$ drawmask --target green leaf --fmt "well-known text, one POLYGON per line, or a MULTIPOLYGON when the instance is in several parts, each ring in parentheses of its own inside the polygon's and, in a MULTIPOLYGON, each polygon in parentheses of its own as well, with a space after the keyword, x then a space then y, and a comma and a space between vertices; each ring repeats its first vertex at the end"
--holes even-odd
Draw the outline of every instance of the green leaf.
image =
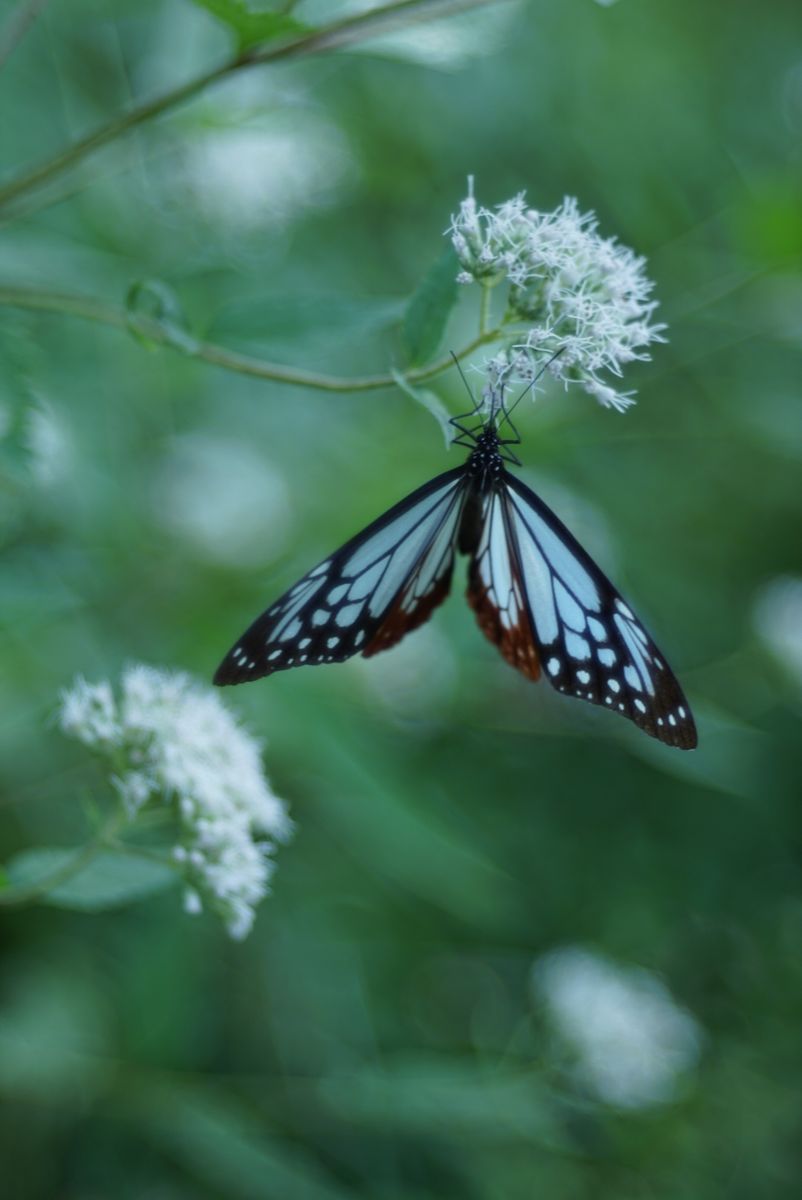
POLYGON ((206 10, 226 25, 236 34, 239 48, 244 50, 285 35, 290 36, 310 31, 312 27, 299 21, 288 14, 267 10, 261 11, 252 9, 244 0, 192 0, 196 5, 206 10))
POLYGON ((143 345, 152 346, 153 340, 139 318, 159 327, 169 344, 190 354, 197 350, 197 341, 187 331, 184 314, 177 296, 167 284, 158 279, 146 279, 133 282, 127 293, 125 301, 129 330, 143 345))
POLYGON ((399 371, 392 369, 392 375, 397 385, 403 392, 425 408, 438 423, 445 440, 446 447, 450 446, 454 436, 454 429, 450 422, 450 414, 440 397, 430 390, 413 386, 399 371))
POLYGON ((302 1142, 284 1141, 270 1133, 254 1114, 220 1091, 215 1095, 204 1095, 203 1090, 160 1083, 158 1088, 146 1094, 142 1117, 154 1141, 168 1150, 171 1157, 183 1163, 192 1176, 202 1182, 204 1192, 210 1189, 233 1200, 353 1200, 355 1194, 350 1187, 339 1182, 302 1142))
POLYGON ((455 253, 449 247, 431 268, 410 300, 404 318, 403 335, 410 362, 416 364, 428 360, 437 349, 443 336, 448 318, 455 303, 457 294, 456 276, 459 269, 455 253))
MULTIPOLYGON (((129 854, 106 851, 97 854, 74 874, 41 896, 40 902, 63 908, 85 911, 97 911, 125 904, 165 889, 178 882, 178 874, 168 863, 161 863, 129 854)), ((28 886, 44 882, 67 866, 81 853, 82 847, 65 848, 43 847, 22 852, 5 866, 12 886, 28 886)))

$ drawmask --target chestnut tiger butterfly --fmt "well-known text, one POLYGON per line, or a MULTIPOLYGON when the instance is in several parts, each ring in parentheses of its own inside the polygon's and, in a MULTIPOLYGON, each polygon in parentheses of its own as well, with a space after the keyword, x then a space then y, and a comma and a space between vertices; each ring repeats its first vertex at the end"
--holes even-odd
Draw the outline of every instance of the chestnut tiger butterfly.
POLYGON ((451 420, 458 433, 453 442, 471 451, 462 465, 435 477, 394 506, 301 578, 252 623, 223 660, 213 679, 218 686, 239 684, 294 667, 344 661, 360 652, 366 658, 391 647, 427 620, 449 592, 457 552, 469 557, 467 597, 482 631, 511 665, 534 682, 542 673, 555 689, 627 717, 646 733, 670 746, 690 750, 698 744, 695 723, 683 691, 661 652, 625 600, 550 508, 504 464, 521 465, 509 447, 521 442, 503 403, 503 393, 488 417, 479 417, 479 408, 451 420), (514 436, 499 436, 505 420, 514 436), (476 417, 473 427, 462 422, 476 417))

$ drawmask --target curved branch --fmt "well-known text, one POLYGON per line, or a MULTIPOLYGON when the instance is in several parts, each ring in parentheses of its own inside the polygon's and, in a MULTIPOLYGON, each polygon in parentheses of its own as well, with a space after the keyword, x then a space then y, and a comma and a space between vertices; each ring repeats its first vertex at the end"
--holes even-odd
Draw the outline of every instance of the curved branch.
MULTIPOLYGON (((0 286, 0 306, 63 314, 128 331, 149 341, 226 370, 260 379, 336 393, 372 391, 397 386, 392 373, 350 378, 329 375, 286 366, 230 350, 213 343, 195 340, 183 330, 179 330, 154 318, 129 314, 124 310, 77 295, 41 292, 31 289, 0 286)), ((430 363, 405 372, 405 378, 411 383, 421 383, 436 377, 454 364, 450 354, 430 363)), ((456 353, 460 360, 482 346, 511 335, 514 331, 499 328, 481 333, 456 353)))
POLYGON ((261 50, 257 47, 233 58, 159 97, 132 108, 98 129, 68 146, 51 158, 0 186, 0 209, 18 197, 48 182, 105 145, 145 122, 197 95, 207 87, 244 68, 352 45, 368 37, 388 31, 412 18, 424 21, 490 3, 494 0, 397 0, 390 4, 364 12, 275 45, 270 44, 261 50))

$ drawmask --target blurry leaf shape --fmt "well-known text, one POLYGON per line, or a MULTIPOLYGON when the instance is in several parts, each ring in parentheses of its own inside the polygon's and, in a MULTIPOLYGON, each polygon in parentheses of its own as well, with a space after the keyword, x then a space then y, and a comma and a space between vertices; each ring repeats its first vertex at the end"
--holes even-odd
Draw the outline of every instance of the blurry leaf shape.
POLYGON ((370 771, 371 751, 353 736, 321 737, 317 745, 325 747, 326 777, 315 789, 328 819, 338 826, 338 835, 374 872, 397 883, 456 916, 483 928, 508 928, 515 905, 514 889, 510 878, 469 842, 463 831, 433 815, 419 787, 413 800, 408 786, 402 779, 393 787, 382 764, 376 763, 376 772, 370 771))
POLYGON ((343 296, 338 294, 289 296, 258 293, 251 295, 241 295, 223 305, 212 322, 210 335, 223 340, 240 339, 244 341, 256 340, 269 344, 273 339, 285 341, 308 341, 310 333, 314 333, 317 345, 322 339, 334 339, 338 344, 346 337, 360 338, 393 325, 402 317, 404 301, 391 297, 366 298, 343 296))
POLYGON ((170 345, 187 353, 194 353, 197 348, 197 342, 186 329, 184 314, 177 296, 167 284, 154 278, 133 282, 126 295, 125 303, 129 330, 143 345, 150 346, 153 342, 140 318, 157 325, 170 345))
POLYGON ((204 1190, 214 1188, 230 1200, 333 1200, 349 1200, 354 1194, 325 1176, 309 1154, 299 1147, 285 1147, 269 1134, 251 1113, 219 1096, 213 1100, 197 1092, 169 1088, 160 1081, 157 1090, 143 1095, 143 1120, 157 1142, 183 1161, 186 1168, 202 1182, 204 1190))
MULTIPOLYGON (((99 853, 75 874, 41 897, 40 902, 59 907, 82 911, 98 911, 140 899, 177 884, 180 878, 171 866, 128 854, 106 851, 99 853)), ((5 866, 13 886, 27 886, 43 881, 65 867, 81 853, 82 848, 53 848, 43 847, 22 852, 5 866)))
POLYGON ((24 559, 20 561, 6 562, 4 570, 3 591, 4 622, 26 625, 60 614, 80 609, 87 603, 73 588, 65 575, 58 574, 45 563, 38 562, 34 559, 24 559))
POLYGON ((522 8, 521 0, 506 0, 502 4, 497 1, 491 6, 400 29, 371 39, 364 44, 357 44, 350 48, 351 52, 411 62, 433 69, 457 71, 476 60, 483 60, 494 53, 502 51, 512 23, 522 8))
POLYGON ((242 0, 193 0, 193 3, 209 12, 230 28, 236 34, 239 48, 245 50, 285 35, 290 36, 300 34, 309 31, 311 27, 284 13, 268 10, 259 10, 251 7, 242 0))
POLYGON ((0 1013, 0 1091, 39 1097, 49 1102, 65 1099, 74 1106, 84 1087, 100 1082, 107 1070, 104 1058, 108 1051, 105 1015, 99 1003, 102 994, 96 987, 96 981, 83 972, 79 954, 59 970, 55 967, 21 961, 5 962, 10 969, 4 987, 3 1004, 0 1013))
POLYGON ((724 714, 715 714, 696 704, 694 708, 699 726, 699 746, 692 752, 683 754, 669 753, 657 743, 641 738, 628 740, 627 744, 632 751, 669 775, 732 795, 749 799, 760 798, 764 793, 767 774, 766 764, 772 753, 772 744, 767 736, 724 714))
POLYGON ((427 361, 434 354, 441 342, 448 318, 456 301, 458 285, 456 281, 459 265, 453 249, 449 248, 441 256, 429 271, 410 300, 405 313, 403 329, 404 342, 412 365, 427 361))
POLYGON ((437 394, 428 389, 412 386, 402 373, 393 368, 391 372, 398 387, 406 394, 428 411, 439 425, 444 438, 446 449, 451 444, 454 434, 454 428, 450 423, 450 414, 444 403, 437 394))
POLYGON ((439 1135, 462 1138, 468 1136, 485 1141, 510 1138, 536 1142, 554 1148, 568 1148, 569 1143, 559 1124, 557 1105, 535 1070, 496 1069, 491 1072, 458 1057, 432 1056, 398 1056, 379 1067, 369 1067, 344 1076, 334 1075, 320 1084, 320 1096, 343 1120, 387 1128, 397 1133, 439 1135))

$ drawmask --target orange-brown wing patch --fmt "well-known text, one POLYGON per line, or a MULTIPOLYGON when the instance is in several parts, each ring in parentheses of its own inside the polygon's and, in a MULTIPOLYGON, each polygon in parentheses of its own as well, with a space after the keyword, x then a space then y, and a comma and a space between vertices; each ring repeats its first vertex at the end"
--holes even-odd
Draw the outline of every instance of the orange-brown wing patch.
POLYGON ((528 614, 522 600, 520 592, 520 582, 516 579, 513 586, 513 593, 516 599, 516 614, 514 621, 509 610, 503 613, 494 601, 490 591, 483 582, 476 561, 471 564, 467 594, 468 602, 475 611, 479 627, 491 643, 497 647, 507 662, 534 682, 540 677, 540 664, 528 614))
POLYGON ((453 562, 445 572, 433 585, 428 592, 410 603, 411 589, 407 588, 397 597, 387 615, 363 651, 363 657, 369 657, 396 644, 408 633, 417 628, 428 620, 433 610, 443 602, 449 592, 453 566, 453 562))

